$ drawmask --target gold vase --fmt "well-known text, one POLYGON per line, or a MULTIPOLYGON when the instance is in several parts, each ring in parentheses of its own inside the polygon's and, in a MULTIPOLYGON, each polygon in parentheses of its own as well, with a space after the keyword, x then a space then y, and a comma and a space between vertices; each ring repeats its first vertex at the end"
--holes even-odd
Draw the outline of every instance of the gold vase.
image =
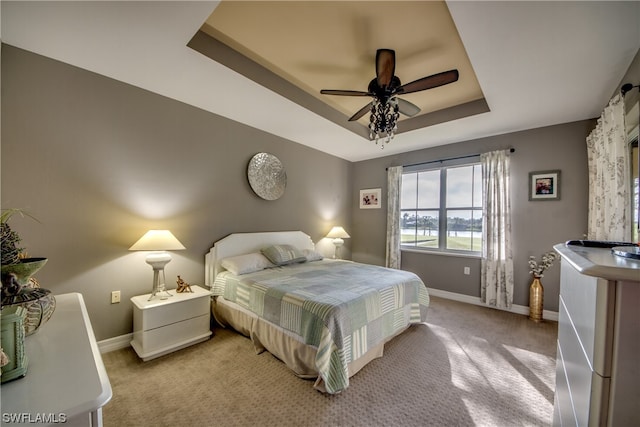
POLYGON ((533 281, 530 286, 530 309, 529 318, 535 322, 543 322, 543 304, 544 290, 539 278, 534 276, 533 281))

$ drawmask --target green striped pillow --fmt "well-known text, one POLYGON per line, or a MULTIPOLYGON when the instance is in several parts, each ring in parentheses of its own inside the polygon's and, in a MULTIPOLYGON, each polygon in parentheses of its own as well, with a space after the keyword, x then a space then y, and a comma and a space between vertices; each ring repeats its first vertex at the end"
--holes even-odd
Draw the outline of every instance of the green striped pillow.
POLYGON ((286 265, 295 263, 306 262, 306 257, 303 252, 291 245, 283 245, 273 245, 262 249, 261 252, 269 261, 278 266, 286 265))

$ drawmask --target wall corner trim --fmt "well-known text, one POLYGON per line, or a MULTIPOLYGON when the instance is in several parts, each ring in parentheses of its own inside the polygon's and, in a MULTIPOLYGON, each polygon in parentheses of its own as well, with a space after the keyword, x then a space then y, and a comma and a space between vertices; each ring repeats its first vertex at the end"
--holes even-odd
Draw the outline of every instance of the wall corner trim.
MULTIPOLYGON (((427 288, 430 295, 446 299, 454 300, 460 302, 471 304, 494 309, 498 308, 488 306, 481 302, 480 298, 467 295, 450 292, 432 288, 427 288)), ((510 310, 497 309, 500 310, 529 316, 529 307, 520 305, 513 304, 510 310)), ((558 312, 546 310, 543 310, 543 318, 552 321, 558 321, 558 312)))
POLYGON ((97 344, 101 354, 113 351, 122 349, 130 346, 130 343, 133 337, 132 333, 127 334, 111 338, 99 341, 97 344))

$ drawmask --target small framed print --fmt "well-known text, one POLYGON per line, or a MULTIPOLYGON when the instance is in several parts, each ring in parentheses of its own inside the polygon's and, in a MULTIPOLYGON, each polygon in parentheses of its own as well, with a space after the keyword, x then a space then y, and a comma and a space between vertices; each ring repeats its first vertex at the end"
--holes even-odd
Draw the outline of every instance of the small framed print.
POLYGON ((366 189, 360 190, 360 209, 377 209, 381 208, 381 191, 380 187, 375 189, 366 189))
POLYGON ((560 200, 560 170, 552 170, 550 171, 529 172, 529 201, 555 200, 560 200))

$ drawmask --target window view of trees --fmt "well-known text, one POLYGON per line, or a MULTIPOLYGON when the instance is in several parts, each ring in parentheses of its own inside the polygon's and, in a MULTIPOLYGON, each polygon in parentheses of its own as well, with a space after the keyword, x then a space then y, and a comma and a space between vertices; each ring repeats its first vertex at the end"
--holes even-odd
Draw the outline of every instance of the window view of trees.
POLYGON ((482 246, 482 216, 481 183, 481 168, 479 164, 469 165, 406 173, 403 176, 400 226, 402 231, 402 245, 416 248, 437 249, 456 251, 481 252, 482 246))
POLYGON ((439 220, 438 211, 427 213, 422 212, 412 213, 404 211, 401 216, 402 244, 407 245, 427 247, 437 248, 439 244, 438 240, 439 232, 439 220))

